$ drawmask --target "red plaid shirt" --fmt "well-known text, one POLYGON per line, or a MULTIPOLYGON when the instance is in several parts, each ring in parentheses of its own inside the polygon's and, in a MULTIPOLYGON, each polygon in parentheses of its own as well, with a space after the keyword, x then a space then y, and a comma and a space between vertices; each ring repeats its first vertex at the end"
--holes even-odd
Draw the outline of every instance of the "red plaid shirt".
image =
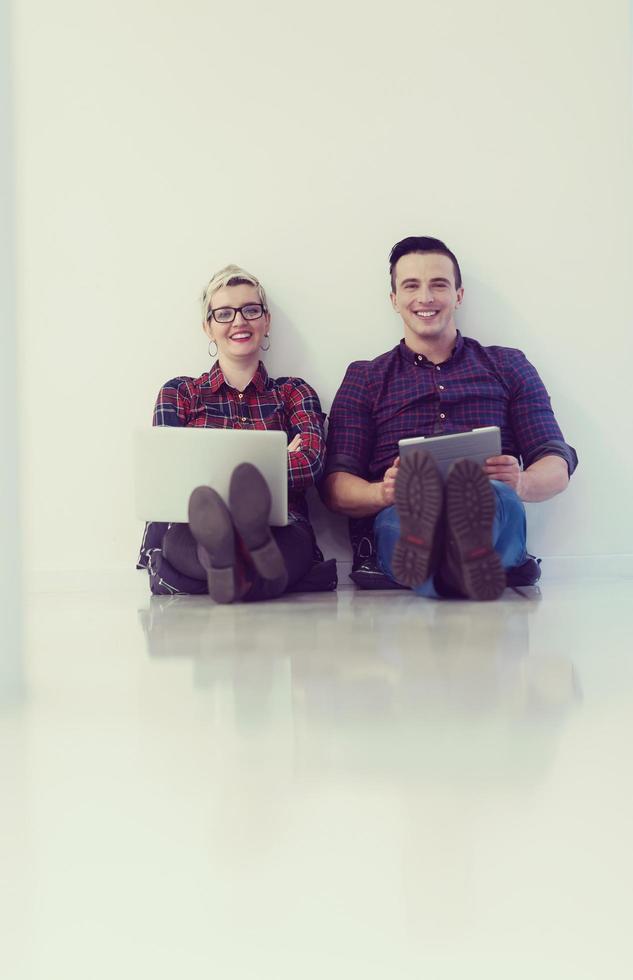
POLYGON ((226 382, 217 361, 212 369, 197 378, 179 377, 168 381, 159 392, 154 409, 153 424, 160 425, 281 430, 288 433, 288 443, 297 435, 301 436, 301 449, 288 455, 288 503, 290 516, 307 518, 307 508, 303 491, 317 481, 323 472, 325 458, 324 415, 317 393, 304 380, 294 377, 270 378, 262 362, 244 392, 240 392, 226 382))

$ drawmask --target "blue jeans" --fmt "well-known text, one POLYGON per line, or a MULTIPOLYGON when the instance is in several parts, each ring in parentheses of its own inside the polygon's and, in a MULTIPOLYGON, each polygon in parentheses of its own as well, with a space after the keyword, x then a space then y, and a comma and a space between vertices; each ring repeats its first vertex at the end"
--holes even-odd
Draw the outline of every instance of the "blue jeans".
MULTIPOLYGON (((492 531, 493 546, 500 556, 504 568, 511 568, 521 564, 527 559, 526 542, 526 517, 524 505, 515 492, 505 484, 492 480, 491 484, 496 497, 496 512, 492 531)), ((395 545, 400 535, 400 524, 395 506, 391 506, 379 512, 374 521, 374 536, 379 567, 386 576, 396 582, 391 565, 391 561, 395 545)), ((429 578, 413 590, 417 595, 427 597, 440 597, 434 586, 433 576, 429 578)))

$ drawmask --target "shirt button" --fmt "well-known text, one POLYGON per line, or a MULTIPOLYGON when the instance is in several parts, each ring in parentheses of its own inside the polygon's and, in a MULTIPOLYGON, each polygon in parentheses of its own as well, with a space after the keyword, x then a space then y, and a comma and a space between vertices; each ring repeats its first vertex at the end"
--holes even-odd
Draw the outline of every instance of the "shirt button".
POLYGON ((238 395, 238 397, 240 400, 243 399, 244 395, 241 391, 238 395))
POLYGON ((436 365, 436 370, 438 371, 442 370, 441 369, 439 365, 436 365))
POLYGON ((445 419, 446 417, 444 413, 440 413, 440 417, 441 419, 445 419))
POLYGON ((422 355, 418 355, 417 359, 418 361, 422 361, 422 355))
POLYGON ((241 421, 243 422, 247 422, 249 420, 245 417, 242 417, 241 421))
POLYGON ((443 391, 444 390, 444 386, 443 385, 439 385, 439 390, 443 391))

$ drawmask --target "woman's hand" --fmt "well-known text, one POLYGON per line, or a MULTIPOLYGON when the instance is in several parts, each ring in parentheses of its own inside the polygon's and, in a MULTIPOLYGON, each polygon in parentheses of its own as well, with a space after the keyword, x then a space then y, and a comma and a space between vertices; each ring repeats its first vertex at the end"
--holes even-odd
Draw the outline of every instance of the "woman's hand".
POLYGON ((287 449, 288 453, 296 451, 301 449, 301 437, 298 433, 291 441, 288 445, 287 449))

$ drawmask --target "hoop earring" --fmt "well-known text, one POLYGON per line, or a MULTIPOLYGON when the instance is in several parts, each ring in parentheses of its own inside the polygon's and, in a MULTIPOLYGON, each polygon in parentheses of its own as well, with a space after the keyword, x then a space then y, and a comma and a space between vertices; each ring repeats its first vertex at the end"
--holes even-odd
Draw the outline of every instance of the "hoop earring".
POLYGON ((210 340, 208 345, 208 349, 209 355, 212 358, 217 356, 218 352, 217 342, 214 340, 210 340), (211 344, 215 344, 215 352, 211 352, 211 344))
POLYGON ((268 343, 266 347, 260 345, 260 350, 265 351, 269 350, 271 345, 270 346, 269 334, 265 334, 265 339, 267 339, 268 343))

